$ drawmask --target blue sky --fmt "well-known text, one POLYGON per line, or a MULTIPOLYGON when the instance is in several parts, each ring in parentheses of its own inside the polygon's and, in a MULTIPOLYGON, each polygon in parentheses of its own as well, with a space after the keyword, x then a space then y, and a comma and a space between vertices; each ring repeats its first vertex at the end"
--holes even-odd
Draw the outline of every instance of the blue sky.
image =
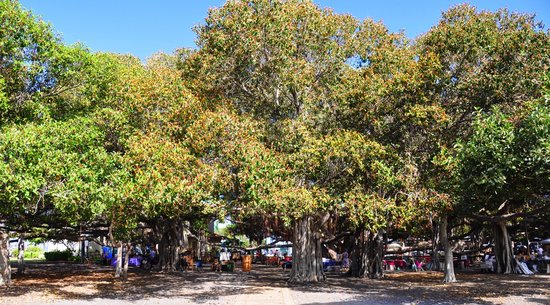
MULTIPOLYGON (((143 59, 158 51, 170 52, 179 47, 194 47, 195 34, 192 30, 193 26, 202 22, 209 8, 222 6, 225 0, 197 0, 193 1, 177 0, 97 0, 91 1, 77 0, 21 0, 22 5, 52 24, 55 30, 60 33, 67 43, 81 42, 94 51, 108 51, 120 53, 131 53, 143 59)), ((470 1, 426 1, 422 0, 410 1, 332 0, 314 0, 322 7, 330 7, 339 13, 349 13, 360 19, 368 17, 382 21, 393 31, 404 30, 408 37, 413 38, 425 32, 438 21, 443 11, 456 4, 467 2, 481 9, 490 10, 506 7, 513 11, 535 13, 538 20, 543 21, 546 25, 550 24, 550 0, 470 1)))

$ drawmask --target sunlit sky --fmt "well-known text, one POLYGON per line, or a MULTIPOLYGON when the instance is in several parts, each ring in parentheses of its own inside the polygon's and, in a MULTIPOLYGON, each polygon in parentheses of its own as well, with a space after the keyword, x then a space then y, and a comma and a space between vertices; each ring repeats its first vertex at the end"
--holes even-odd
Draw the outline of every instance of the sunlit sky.
MULTIPOLYGON (((92 1, 48 0, 21 0, 22 5, 52 24, 56 32, 60 33, 66 43, 81 42, 93 51, 107 51, 119 53, 131 53, 143 59, 158 51, 170 52, 180 47, 195 47, 194 41, 195 37, 192 27, 203 22, 209 8, 220 7, 226 1, 218 0, 187 1, 183 0, 96 0, 92 1)), ((426 1, 422 0, 410 1, 330 0, 315 0, 319 6, 332 8, 339 13, 349 13, 360 19, 369 17, 375 20, 384 22, 391 31, 404 30, 408 37, 413 38, 428 31, 430 27, 436 24, 442 12, 455 5, 467 2, 482 10, 495 10, 501 7, 505 7, 512 11, 536 14, 536 19, 546 24, 550 23, 550 0, 482 1, 426 1)))

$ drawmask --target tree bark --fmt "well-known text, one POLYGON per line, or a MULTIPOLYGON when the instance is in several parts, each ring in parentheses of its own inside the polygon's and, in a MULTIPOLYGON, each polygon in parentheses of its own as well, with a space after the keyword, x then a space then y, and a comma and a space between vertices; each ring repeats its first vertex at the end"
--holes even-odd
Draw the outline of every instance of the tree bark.
POLYGON ((122 268, 123 256, 123 244, 124 243, 120 242, 117 253, 117 261, 115 273, 115 278, 119 278, 122 276, 123 272, 122 268))
POLYGON ((439 232, 441 243, 443 246, 445 254, 444 270, 444 276, 443 283, 452 283, 457 281, 454 270, 452 249, 449 242, 447 229, 448 225, 448 221, 447 216, 442 216, 440 224, 440 234, 439 232))
POLYGON ((436 271, 441 271, 440 268, 440 258, 438 248, 440 240, 439 229, 439 224, 433 224, 432 235, 432 259, 431 270, 436 271))
POLYGON ((18 263, 17 274, 24 274, 26 268, 24 259, 25 251, 24 239, 21 236, 18 241, 18 263))
POLYGON ((515 260, 513 256, 513 250, 510 236, 509 236, 507 228, 505 222, 496 222, 493 226, 494 233, 495 237, 495 254, 497 267, 496 270, 497 273, 501 273, 508 274, 515 273, 515 260))
POLYGON ((207 243, 204 231, 200 230, 199 232, 198 245, 198 251, 197 255, 199 260, 203 260, 206 252, 206 249, 207 243))
POLYGON ((384 274, 383 269, 384 244, 381 232, 374 233, 368 230, 362 229, 357 229, 354 235, 355 238, 354 243, 354 247, 351 256, 351 262, 349 275, 356 277, 363 277, 367 276, 372 279, 382 278, 384 274))
POLYGON ((368 277, 372 279, 378 279, 384 276, 383 264, 384 250, 383 234, 380 231, 376 233, 370 233, 368 237, 367 252, 367 267, 368 277))
POLYGON ((9 250, 8 246, 9 242, 9 237, 7 232, 0 230, 0 286, 8 285, 11 284, 11 269, 9 259, 9 250))
POLYGON ((163 271, 167 272, 176 271, 177 257, 177 247, 173 243, 173 237, 171 232, 166 232, 163 237, 159 245, 159 264, 158 268, 163 271))
POLYGON ((128 277, 128 268, 130 255, 131 249, 131 244, 129 243, 127 243, 125 248, 126 248, 125 260, 124 260, 122 276, 123 281, 127 281, 128 277))
POLYGON ((178 240, 178 243, 181 248, 185 250, 189 250, 189 234, 192 234, 189 230, 189 222, 185 222, 179 232, 176 229, 176 236, 178 240))
POLYGON ((367 264, 368 260, 367 255, 367 244, 365 240, 366 234, 366 230, 361 229, 357 229, 354 235, 353 248, 350 256, 350 269, 348 274, 354 277, 362 277, 366 276, 367 272, 367 264))
POLYGON ((159 246, 159 267, 161 271, 170 272, 178 270, 176 268, 178 261, 178 251, 183 244, 184 240, 183 229, 181 225, 175 221, 168 221, 164 227, 165 228, 159 246))
POLYGON ((86 261, 86 240, 84 239, 83 238, 80 242, 80 257, 81 263, 85 263, 86 261))
POLYGON ((326 277, 323 271, 321 240, 319 234, 313 224, 313 216, 306 216, 294 222, 293 249, 293 264, 289 281, 291 283, 301 283, 320 282, 325 281, 326 277))

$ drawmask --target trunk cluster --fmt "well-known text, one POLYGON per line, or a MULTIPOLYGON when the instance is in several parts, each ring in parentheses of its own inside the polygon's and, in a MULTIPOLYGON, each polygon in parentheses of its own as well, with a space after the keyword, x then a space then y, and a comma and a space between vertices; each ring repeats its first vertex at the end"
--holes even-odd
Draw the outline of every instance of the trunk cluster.
POLYGON ((497 266, 496 271, 498 273, 504 273, 506 274, 515 273, 515 269, 516 265, 512 250, 513 249, 511 239, 506 226, 504 222, 497 222, 493 224, 493 228, 495 239, 495 254, 497 266))
POLYGON ((301 219, 295 221, 294 225, 293 248, 293 265, 290 277, 289 282, 294 283, 320 282, 326 279, 323 269, 322 254, 322 249, 320 235, 315 228, 313 218, 312 216, 306 216, 301 219))
POLYGON ((163 224, 162 237, 159 244, 159 263, 158 268, 165 272, 177 271, 178 253, 182 246, 186 245, 186 237, 183 232, 183 226, 181 222, 171 220, 167 221, 163 224))
POLYGON ((355 233, 353 245, 353 249, 351 255, 351 261, 349 275, 356 277, 363 277, 367 276, 372 279, 382 278, 384 274, 383 271, 384 244, 382 232, 373 232, 363 229, 358 229, 355 233))
POLYGON ((131 243, 124 243, 120 242, 117 252, 117 262, 115 272, 115 278, 121 278, 125 282, 128 278, 128 266, 129 262, 130 254, 132 247, 131 243))

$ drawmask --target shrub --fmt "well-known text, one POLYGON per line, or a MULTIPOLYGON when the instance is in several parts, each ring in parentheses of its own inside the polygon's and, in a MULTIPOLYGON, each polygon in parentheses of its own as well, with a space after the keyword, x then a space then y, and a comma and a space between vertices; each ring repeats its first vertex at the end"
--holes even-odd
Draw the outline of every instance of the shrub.
POLYGON ((79 255, 75 256, 71 255, 71 258, 70 256, 69 261, 74 262, 79 262, 81 261, 81 257, 79 255))
POLYGON ((72 257, 72 253, 70 250, 66 250, 62 251, 56 250, 57 251, 45 252, 44 255, 46 260, 51 261, 68 261, 72 257))
MULTIPOLYGON (((29 246, 25 251, 24 258, 27 259, 38 258, 42 258, 43 253, 44 254, 42 249, 36 246, 29 246)), ((15 258, 17 258, 19 253, 19 250, 17 249, 13 251, 12 250, 11 256, 15 258)))
POLYGON ((42 257, 44 252, 40 247, 34 246, 29 246, 25 251, 25 258, 40 258, 42 257))

